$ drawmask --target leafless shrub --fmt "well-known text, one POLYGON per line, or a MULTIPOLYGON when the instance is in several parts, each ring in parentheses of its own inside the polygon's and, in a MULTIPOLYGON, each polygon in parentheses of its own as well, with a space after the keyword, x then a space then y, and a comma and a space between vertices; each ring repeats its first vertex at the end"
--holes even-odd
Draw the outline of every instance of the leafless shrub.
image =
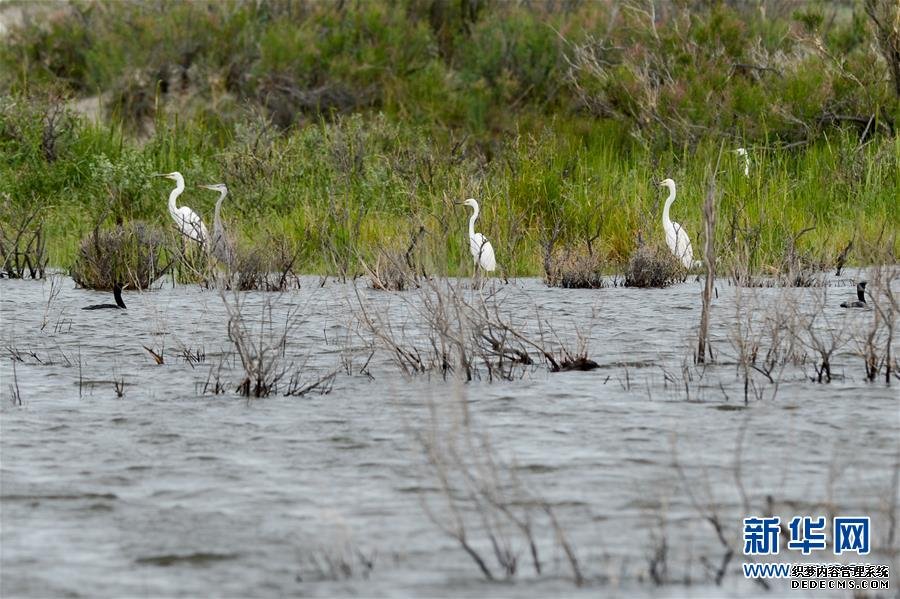
POLYGON ((731 212, 729 238, 722 256, 723 260, 728 266, 729 278, 733 285, 740 287, 760 287, 765 286, 765 280, 758 276, 756 264, 760 253, 761 229, 760 225, 751 226, 739 221, 740 216, 743 212, 743 205, 739 208, 731 212))
POLYGON ((418 286, 418 275, 419 269, 415 262, 415 250, 419 240, 425 232, 425 227, 420 227, 416 234, 412 236, 410 243, 405 251, 385 249, 380 249, 374 263, 371 267, 363 260, 362 263, 369 276, 369 283, 371 288, 386 291, 401 291, 418 286))
POLYGON ((900 267, 894 264, 880 264, 869 269, 867 289, 871 306, 871 320, 861 336, 856 338, 857 352, 863 359, 867 381, 874 382, 883 370, 885 383, 890 385, 892 374, 897 377, 898 371, 897 357, 892 354, 897 317, 900 312, 900 301, 893 287, 900 276, 900 267))
POLYGON ((664 524, 661 525, 662 532, 652 539, 653 547, 648 558, 648 571, 650 579, 655 585, 660 586, 670 582, 668 560, 669 550, 667 536, 663 528, 664 524))
POLYGON ((302 370, 297 370, 291 375, 284 393, 285 396, 299 397, 314 392, 324 395, 330 393, 335 378, 337 374, 337 370, 309 379, 302 370))
MULTIPOLYGON (((760 252, 761 225, 752 226, 739 224, 736 210, 732 215, 729 247, 724 258, 729 265, 729 278, 734 285, 744 287, 820 287, 825 285, 825 271, 831 266, 831 261, 799 247, 798 242, 803 235, 815 229, 812 225, 789 237, 786 243, 781 257, 777 263, 767 265, 762 270, 758 264, 760 252)), ((842 267, 850 247, 849 244, 837 259, 838 268, 842 267)))
MULTIPOLYGON (((341 371, 348 376, 361 375, 367 376, 372 381, 374 378, 368 369, 372 359, 376 352, 376 347, 371 343, 366 343, 360 347, 354 345, 354 340, 357 336, 356 332, 352 329, 353 323, 347 325, 344 335, 336 340, 338 347, 340 358, 341 371), (362 363, 358 364, 357 357, 362 357, 362 363)), ((326 337, 326 343, 329 341, 326 337)))
POLYGON ((207 289, 222 288, 237 291, 258 291, 281 292, 300 288, 300 276, 295 269, 300 256, 300 251, 290 240, 270 233, 260 233, 253 240, 232 246, 232 258, 226 263, 207 253, 194 251, 182 253, 180 263, 187 270, 189 275, 207 289))
MULTIPOLYGON (((258 323, 249 323, 245 295, 219 287, 219 293, 228 316, 227 330, 229 339, 240 361, 244 376, 237 386, 236 391, 246 397, 265 397, 275 392, 283 391, 283 395, 297 397, 313 392, 326 394, 330 392, 337 370, 322 374, 310 373, 306 368, 306 358, 299 366, 287 360, 286 354, 287 342, 302 321, 301 311, 304 306, 296 305, 287 309, 282 324, 276 325, 273 319, 274 302, 268 296, 259 307, 260 313, 258 323), (286 380, 286 386, 279 390, 279 384, 286 380)), ((224 391, 221 381, 222 361, 216 370, 211 369, 203 391, 217 394, 224 391)))
MULTIPOLYGON (((780 502, 757 486, 744 484, 746 477, 744 468, 760 465, 744 457, 749 424, 753 421, 752 415, 745 411, 746 416, 740 424, 731 465, 717 463, 710 469, 704 466, 694 467, 680 457, 677 441, 672 441, 672 466, 681 482, 680 487, 700 520, 708 525, 721 554, 700 555, 699 561, 704 566, 706 577, 717 585, 722 584, 736 555, 744 562, 755 560, 753 556, 743 554, 744 537, 741 533, 742 519, 750 516, 765 518, 796 511, 797 502, 805 506, 805 513, 821 514, 830 517, 860 508, 855 500, 853 505, 837 505, 834 500, 835 488, 840 486, 840 466, 834 462, 828 464, 824 495, 819 498, 808 495, 796 498, 785 498, 780 502), (733 489, 724 490, 723 483, 733 480, 733 489), (723 491, 728 497, 720 497, 723 491)), ((866 511, 874 520, 882 517, 888 531, 879 551, 888 559, 898 551, 893 534, 897 516, 898 487, 897 482, 900 477, 900 462, 895 459, 883 465, 885 469, 879 477, 884 482, 885 490, 874 495, 880 498, 866 511)), ((779 527, 782 542, 790 538, 787 524, 783 520, 779 527)), ((770 585, 765 578, 753 578, 755 583, 768 590, 770 585)), ((683 519, 678 519, 679 526, 685 526, 683 519)), ((772 561, 771 556, 765 556, 764 561, 772 561)))
POLYGON ((487 434, 476 429, 464 395, 460 392, 453 400, 440 406, 435 402, 429 402, 430 422, 426 430, 417 433, 417 438, 424 451, 428 472, 437 484, 436 497, 422 495, 422 503, 428 517, 445 534, 454 539, 488 580, 511 579, 519 573, 523 553, 536 576, 544 573, 545 565, 541 557, 548 531, 552 532, 553 544, 562 550, 573 583, 579 586, 584 583, 584 576, 574 550, 549 503, 530 492, 520 478, 514 466, 503 462, 494 449, 487 434), (442 503, 442 510, 435 509, 429 499, 442 503), (542 520, 546 529, 541 528, 542 520))
POLYGON ((288 369, 284 362, 284 354, 288 337, 299 323, 299 306, 289 310, 282 327, 276 328, 272 320, 272 300, 266 299, 260 309, 259 331, 253 331, 245 315, 245 297, 234 291, 230 296, 224 288, 219 292, 228 317, 227 327, 228 337, 238 355, 245 375, 237 387, 237 391, 246 397, 264 397, 276 390, 278 382, 284 377, 288 369))
MULTIPOLYGON (((12 380, 9 385, 11 401, 12 405, 17 406, 22 406, 23 404, 21 393, 19 388, 16 367, 17 358, 13 357, 11 359, 12 370, 13 372, 12 380)), ((17 361, 22 361, 20 357, 17 361)))
POLYGON ((0 275, 10 278, 21 279, 25 278, 40 279, 44 277, 49 258, 46 252, 46 239, 43 232, 43 220, 41 216, 45 208, 39 204, 30 211, 22 212, 15 210, 8 197, 4 200, 0 217, 0 275))
POLYGON ((272 236, 261 238, 252 245, 239 246, 236 251, 234 267, 228 277, 229 284, 235 289, 242 291, 273 291, 280 292, 300 288, 300 279, 295 267, 299 258, 299 251, 286 239, 276 239, 272 236))
POLYGON ((610 286, 609 282, 605 280, 602 271, 604 263, 598 253, 593 252, 589 244, 586 249, 576 248, 565 248, 555 251, 545 263, 545 282, 548 286, 573 289, 597 289, 610 286))
POLYGON ((121 398, 124 397, 125 385, 126 384, 123 377, 118 377, 114 382, 114 388, 117 398, 121 398))
POLYGON ((777 272, 779 285, 790 287, 811 287, 824 285, 824 272, 826 268, 824 261, 815 259, 809 252, 804 252, 799 249, 797 243, 801 236, 815 228, 810 226, 791 236, 786 245, 782 260, 777 272))
MULTIPOLYGON (((724 517, 721 511, 723 506, 715 498, 708 479, 701 481, 691 480, 688 475, 678 456, 677 447, 673 445, 672 451, 674 467, 691 504, 701 519, 711 527, 720 546, 722 553, 717 563, 704 556, 700 560, 705 567, 709 576, 717 586, 721 585, 734 555, 742 555, 742 549, 734 545, 734 540, 739 536, 729 529, 729 518, 724 517), (703 499, 699 492, 705 492, 707 496, 703 499)), ((752 505, 750 497, 746 490, 743 479, 743 446, 747 423, 745 419, 737 438, 732 473, 741 503, 742 515, 761 514, 771 515, 772 509, 771 503, 762 509, 752 505)), ((769 584, 762 578, 756 578, 756 582, 767 589, 769 584)))
POLYGON ((201 347, 194 349, 184 346, 181 349, 180 355, 181 359, 192 367, 198 364, 204 363, 206 359, 206 355, 205 350, 201 347))
POLYGON ((109 290, 117 283, 125 283, 132 289, 147 289, 170 269, 174 263, 163 233, 150 225, 138 221, 108 229, 100 229, 99 225, 81 241, 79 251, 70 273, 76 284, 83 288, 109 290))
POLYGON ((793 316, 797 311, 793 306, 793 296, 783 292, 767 305, 760 304, 753 295, 738 289, 734 303, 735 313, 728 340, 735 351, 736 366, 743 380, 744 403, 748 405, 751 392, 757 400, 763 399, 768 384, 771 388, 771 400, 776 396, 787 363, 800 364, 804 361, 805 352, 798 348, 795 337, 792 332, 795 326, 793 316))
POLYGON ((632 287, 654 287, 659 288, 668 286, 686 279, 686 271, 683 266, 672 254, 667 247, 661 244, 646 244, 637 248, 629 260, 625 275, 625 285, 632 287))
POLYGON ((50 288, 47 296, 47 300, 42 318, 40 330, 43 331, 49 323, 50 319, 50 312, 53 303, 59 295, 61 288, 61 276, 57 274, 49 276, 50 288))
POLYGON ((892 0, 865 0, 865 9, 875 27, 875 31, 882 54, 887 64, 894 82, 896 95, 900 99, 900 7, 892 0))
POLYGON ((219 395, 227 392, 226 384, 223 382, 222 378, 223 360, 221 359, 216 367, 210 367, 206 382, 204 384, 202 391, 203 394, 208 394, 219 395))
POLYGON ((409 309, 409 313, 420 319, 419 333, 412 335, 406 333, 405 327, 396 328, 389 316, 372 310, 357 292, 357 318, 362 335, 367 342, 387 352, 406 375, 438 373, 444 378, 458 376, 467 381, 481 378, 507 380, 519 379, 524 373, 542 363, 552 372, 571 370, 589 370, 598 366, 587 358, 587 337, 579 334, 575 349, 567 347, 549 325, 542 325, 538 331, 532 332, 517 324, 512 316, 504 313, 495 294, 466 289, 462 281, 452 282, 446 279, 426 279, 414 297, 400 296, 409 309))
POLYGON ((828 304, 828 297, 826 288, 822 288, 811 294, 811 305, 805 306, 797 302, 791 307, 794 326, 790 330, 797 343, 814 356, 813 364, 816 375, 810 379, 819 383, 832 381, 832 359, 837 352, 845 346, 853 337, 852 323, 842 314, 837 318, 828 304))
POLYGON ((604 260, 599 251, 594 248, 594 242, 601 236, 599 227, 591 233, 585 233, 580 241, 572 245, 557 247, 562 234, 563 224, 562 219, 558 218, 554 222, 553 226, 546 229, 541 241, 545 284, 551 287, 593 289, 597 289, 616 284, 603 278, 604 260))
POLYGON ((306 555, 301 568, 301 572, 296 579, 301 582, 346 580, 356 578, 367 579, 374 569, 378 553, 374 551, 364 551, 354 544, 348 541, 339 546, 320 549, 306 555))
POLYGON ((363 266, 368 274, 369 284, 371 288, 384 291, 402 291, 417 286, 415 272, 404 262, 402 254, 381 249, 378 253, 374 263, 371 267, 363 261, 363 266))
POLYGON ((330 200, 326 222, 327 226, 323 228, 322 234, 320 238, 322 253, 328 260, 331 272, 342 282, 354 278, 358 273, 356 266, 360 252, 357 244, 364 215, 364 205, 353 208, 338 202, 332 193, 330 200))

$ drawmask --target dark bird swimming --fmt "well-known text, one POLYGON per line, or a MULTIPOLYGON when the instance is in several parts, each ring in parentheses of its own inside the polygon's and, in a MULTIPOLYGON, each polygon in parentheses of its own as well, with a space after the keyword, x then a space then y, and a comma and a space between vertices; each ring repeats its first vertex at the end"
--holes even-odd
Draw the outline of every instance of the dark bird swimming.
POLYGON ((865 298, 865 289, 867 284, 868 283, 864 281, 857 284, 857 295, 858 299, 855 301, 850 301, 842 303, 840 307, 847 308, 864 308, 868 307, 865 298))
POLYGON ((127 308, 121 296, 122 286, 121 284, 116 283, 113 288, 113 293, 116 304, 99 304, 87 306, 81 309, 85 310, 114 309, 125 309, 127 308))

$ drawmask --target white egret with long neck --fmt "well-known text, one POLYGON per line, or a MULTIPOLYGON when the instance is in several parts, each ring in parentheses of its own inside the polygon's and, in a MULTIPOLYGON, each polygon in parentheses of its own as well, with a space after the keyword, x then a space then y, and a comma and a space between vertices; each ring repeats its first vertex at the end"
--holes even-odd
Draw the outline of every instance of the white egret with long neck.
POLYGON ((673 180, 667 178, 660 183, 660 186, 668 187, 669 195, 664 206, 662 221, 666 237, 666 243, 675 257, 682 263, 685 268, 689 268, 700 265, 699 261, 695 262, 693 259, 693 252, 690 240, 687 231, 678 223, 671 220, 669 215, 671 206, 676 197, 676 186, 673 180))
POLYGON ((232 240, 226 233, 223 222, 221 218, 221 210, 223 202, 228 194, 227 186, 223 183, 218 184, 202 185, 198 187, 218 192, 220 195, 215 204, 214 214, 213 233, 210 248, 210 253, 223 263, 230 266, 234 264, 234 245, 232 240))
POLYGON ((176 204, 177 199, 185 189, 185 184, 184 179, 180 172, 172 172, 166 174, 158 175, 175 181, 176 186, 169 195, 168 204, 168 210, 176 225, 180 233, 189 239, 204 246, 209 239, 207 230, 199 215, 187 206, 178 207, 176 204))
POLYGON ((470 251, 475 262, 476 270, 480 267, 484 270, 490 272, 495 270, 496 266, 495 254, 492 245, 483 234, 475 232, 474 226, 480 212, 479 203, 474 199, 470 198, 458 204, 473 207, 473 212, 469 221, 469 239, 470 251))

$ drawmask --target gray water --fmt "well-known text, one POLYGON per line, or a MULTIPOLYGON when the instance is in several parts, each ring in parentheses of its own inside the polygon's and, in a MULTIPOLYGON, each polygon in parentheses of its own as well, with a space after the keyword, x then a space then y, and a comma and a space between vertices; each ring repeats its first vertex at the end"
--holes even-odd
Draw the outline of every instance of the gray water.
MULTIPOLYGON (((266 299, 273 301, 272 327, 277 329, 293 309, 301 320, 290 336, 282 359, 310 381, 336 369, 330 393, 246 400, 233 392, 242 375, 226 332, 227 317, 218 293, 187 285, 125 295, 128 311, 81 311, 83 305, 112 301, 109 294, 78 289, 63 277, 59 294, 48 303, 51 282, 0 281, 2 423, 2 541, 0 547, 3 597, 237 596, 754 596, 764 591, 741 575, 739 552, 719 587, 711 578, 724 550, 704 515, 715 509, 730 543, 740 551, 742 518, 768 509, 786 521, 795 515, 871 515, 873 554, 857 561, 895 564, 897 540, 888 548, 890 517, 897 519, 896 470, 900 455, 900 413, 896 384, 865 383, 862 359, 851 341, 836 353, 831 384, 812 383, 812 362, 785 367, 777 387, 756 376, 764 394, 746 403, 732 345, 736 289, 720 282, 713 310, 711 335, 718 365, 701 370, 689 365, 699 314, 700 282, 692 281, 664 290, 615 288, 592 291, 547 289, 538 280, 517 280, 499 288, 498 301, 510 317, 526 325, 541 316, 569 340, 577 327, 589 336, 588 355, 601 366, 592 372, 549 373, 539 366, 513 381, 459 381, 436 374, 405 378, 386 352, 376 351, 365 375, 358 372, 368 355, 362 336, 348 335, 360 303, 390 315, 397 328, 415 334, 417 317, 409 302, 416 292, 391 294, 306 278, 300 290, 284 294, 247 293, 244 314, 258 319, 266 299), (578 558, 587 583, 578 589, 546 519, 534 520, 544 571, 535 576, 522 543, 519 573, 509 582, 487 582, 459 544, 433 523, 423 505, 444 522, 450 517, 416 435, 442 425, 442 410, 463 400, 479 433, 488 436, 498 459, 515 472, 528 493, 550 504, 578 558), (657 587, 648 576, 649 561, 663 538, 667 544, 666 583, 657 587), (227 387, 225 394, 203 393, 214 371, 227 387), (185 347, 204 358, 193 365, 179 355, 185 347), (164 354, 165 364, 157 365, 142 345, 164 354), (357 348, 349 374, 341 364, 357 348), (746 514, 741 487, 753 512, 746 514)), ((843 285, 828 289, 829 326, 860 329, 873 313, 847 313, 835 307, 854 291, 843 285)), ((784 289, 742 291, 763 309, 781 300, 784 289)), ((477 525, 469 525, 472 542, 495 564, 477 525)), ((776 581, 769 596, 799 595, 776 581)), ((830 551, 815 562, 836 562, 830 551)))

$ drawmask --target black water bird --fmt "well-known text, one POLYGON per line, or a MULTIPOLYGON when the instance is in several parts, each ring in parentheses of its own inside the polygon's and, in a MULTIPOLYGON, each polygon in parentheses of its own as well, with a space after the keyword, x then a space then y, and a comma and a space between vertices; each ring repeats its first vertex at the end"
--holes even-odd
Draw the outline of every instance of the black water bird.
POLYGON ((121 284, 117 283, 113 286, 113 293, 116 304, 99 304, 87 306, 81 309, 85 310, 114 309, 125 309, 127 308, 122 298, 121 293, 123 288, 121 284))
POLYGON ((842 302, 841 307, 846 308, 867 308, 868 306, 865 297, 865 290, 867 283, 864 281, 857 284, 857 295, 858 299, 855 301, 842 302))

